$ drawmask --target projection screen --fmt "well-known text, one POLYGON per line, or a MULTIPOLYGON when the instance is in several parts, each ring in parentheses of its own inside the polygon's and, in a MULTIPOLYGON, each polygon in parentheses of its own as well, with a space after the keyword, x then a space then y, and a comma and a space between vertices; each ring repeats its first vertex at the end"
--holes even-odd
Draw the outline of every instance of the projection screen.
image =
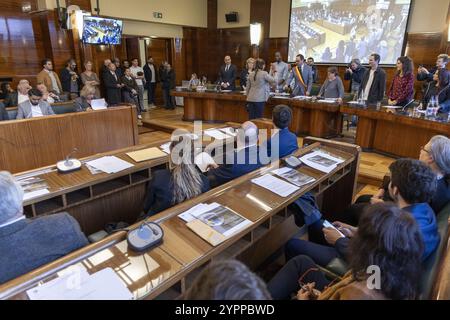
POLYGON ((295 61, 296 55, 300 53, 306 57, 313 57, 317 63, 334 64, 348 64, 352 58, 358 58, 364 63, 368 63, 368 56, 372 53, 378 53, 381 57, 381 64, 388 65, 394 65, 398 57, 402 55, 404 43, 410 12, 411 0, 292 0, 289 39, 289 61, 295 61))

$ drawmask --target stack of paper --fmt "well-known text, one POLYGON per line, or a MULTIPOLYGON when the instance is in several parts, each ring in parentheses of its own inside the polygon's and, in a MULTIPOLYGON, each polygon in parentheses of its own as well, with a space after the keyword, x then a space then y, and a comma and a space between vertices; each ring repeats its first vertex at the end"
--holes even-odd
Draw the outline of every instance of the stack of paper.
POLYGON ((130 168, 134 166, 134 165, 128 162, 114 156, 107 156, 100 158, 99 158, 85 163, 88 165, 94 168, 95 169, 100 170, 106 173, 110 174, 119 172, 130 168))
POLYGON ((128 153, 126 154, 136 162, 141 162, 159 158, 167 156, 167 154, 155 147, 151 148, 149 148, 133 152, 128 153))
POLYGON ((333 171, 340 164, 344 162, 344 160, 333 156, 329 154, 322 151, 316 151, 299 158, 303 163, 315 169, 325 173, 329 173, 333 171))
POLYGON ((208 153, 202 152, 195 157, 195 161, 194 161, 198 168, 204 173, 208 171, 208 167, 213 164, 213 165, 216 164, 214 160, 208 153))
POLYGON ((23 178, 18 180, 18 182, 21 186, 24 192, 23 202, 24 201, 25 201, 36 198, 43 195, 50 193, 48 189, 48 185, 46 181, 43 179, 39 177, 30 177, 28 178, 23 178))
POLYGON ((105 100, 106 99, 96 99, 91 101, 91 108, 94 110, 98 110, 107 109, 107 104, 105 100))
POLYGON ((165 153, 168 154, 172 153, 170 152, 170 148, 171 142, 167 142, 169 143, 166 143, 160 146, 161 150, 165 153))
POLYGON ((230 136, 235 137, 237 134, 237 130, 231 127, 227 127, 225 128, 221 128, 220 131, 221 131, 227 135, 230 136))
POLYGON ((117 275, 110 267, 91 275, 89 275, 85 269, 74 270, 73 272, 69 272, 53 280, 42 285, 27 291, 28 297, 32 300, 133 300, 133 295, 117 275))
POLYGON ((202 238, 210 243, 211 245, 216 246, 235 234, 247 226, 251 224, 251 221, 243 217, 234 211, 217 203, 211 204, 201 204, 192 208, 179 216, 182 219, 187 222, 187 226, 202 238))
POLYGON ((301 187, 315 181, 315 179, 294 169, 289 168, 285 167, 287 168, 283 168, 276 170, 273 171, 274 174, 279 176, 285 179, 291 183, 299 187, 301 187))
POLYGON ((282 180, 273 176, 269 174, 267 174, 257 179, 253 179, 252 182, 282 197, 287 197, 293 193, 299 190, 300 188, 282 180))
POLYGON ((224 133, 219 130, 215 129, 205 130, 205 134, 218 140, 223 140, 231 138, 232 137, 224 133))

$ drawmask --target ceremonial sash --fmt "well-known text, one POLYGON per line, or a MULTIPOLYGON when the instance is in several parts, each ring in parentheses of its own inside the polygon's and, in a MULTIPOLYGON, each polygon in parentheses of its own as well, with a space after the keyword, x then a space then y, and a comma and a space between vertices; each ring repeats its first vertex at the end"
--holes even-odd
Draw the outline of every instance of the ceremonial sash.
POLYGON ((298 66, 296 66, 295 69, 294 69, 300 82, 306 91, 307 86, 304 81, 298 66))

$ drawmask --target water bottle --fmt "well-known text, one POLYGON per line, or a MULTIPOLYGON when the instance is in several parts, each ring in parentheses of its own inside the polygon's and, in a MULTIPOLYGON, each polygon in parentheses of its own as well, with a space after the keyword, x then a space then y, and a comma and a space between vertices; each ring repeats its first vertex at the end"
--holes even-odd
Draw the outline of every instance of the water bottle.
POLYGON ((429 101, 427 105, 426 112, 426 117, 428 118, 432 117, 433 113, 433 111, 435 103, 435 98, 436 97, 432 96, 429 101))

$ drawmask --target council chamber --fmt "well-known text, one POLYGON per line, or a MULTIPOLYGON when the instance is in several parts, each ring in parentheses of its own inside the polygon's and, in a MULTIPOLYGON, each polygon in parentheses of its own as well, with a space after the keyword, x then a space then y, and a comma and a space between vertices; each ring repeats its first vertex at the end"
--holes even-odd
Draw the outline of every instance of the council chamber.
POLYGON ((449 218, 450 212, 450 0, 400 0, 192 0, 178 1, 2 0, 0 26, 0 300, 224 300, 228 301, 311 300, 450 300, 449 218))

